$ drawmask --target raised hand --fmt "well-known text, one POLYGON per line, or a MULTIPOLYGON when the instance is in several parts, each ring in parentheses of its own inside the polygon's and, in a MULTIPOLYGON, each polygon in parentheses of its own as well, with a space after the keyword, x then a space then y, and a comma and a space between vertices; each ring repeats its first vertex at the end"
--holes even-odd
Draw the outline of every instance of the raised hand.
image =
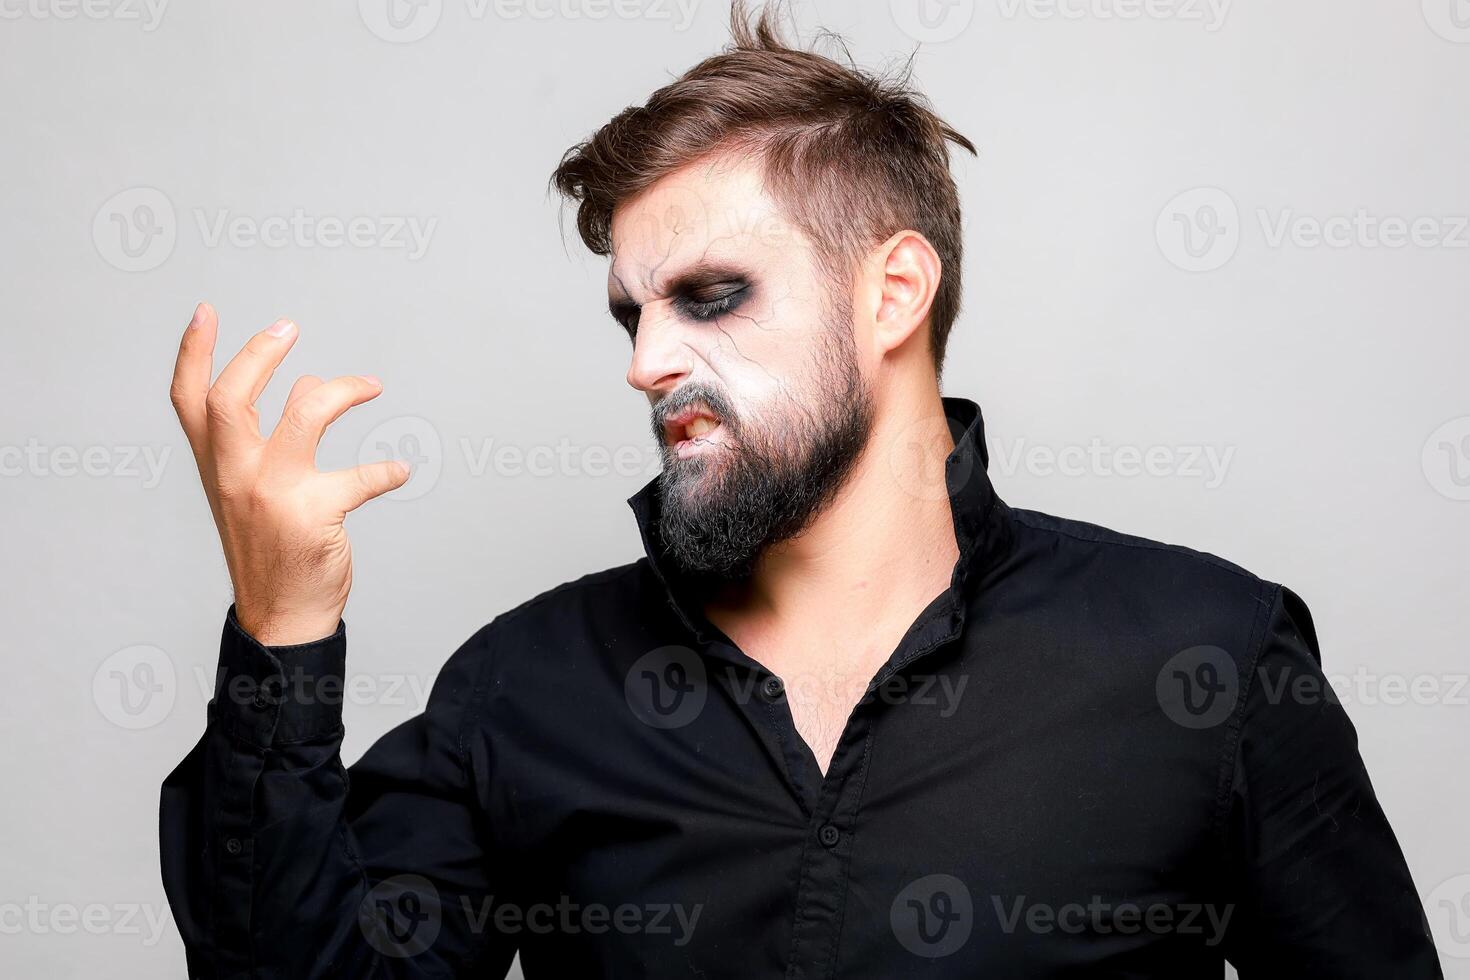
POLYGON ((323 474, 315 468, 315 451, 326 428, 352 407, 378 396, 383 385, 373 376, 342 376, 329 381, 307 375, 296 380, 280 419, 268 439, 261 435, 255 402, 297 338, 298 327, 285 319, 254 335, 210 384, 219 319, 211 306, 201 302, 182 338, 169 395, 192 449, 220 536, 234 589, 237 620, 261 644, 282 645, 312 641, 334 633, 352 583, 351 548, 344 526, 345 515, 365 502, 406 483, 411 471, 404 463, 390 460, 323 474))

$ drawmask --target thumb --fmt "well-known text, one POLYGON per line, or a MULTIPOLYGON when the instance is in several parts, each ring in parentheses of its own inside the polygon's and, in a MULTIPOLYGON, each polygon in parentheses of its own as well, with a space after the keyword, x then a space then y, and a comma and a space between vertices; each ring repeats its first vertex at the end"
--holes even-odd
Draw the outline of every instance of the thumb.
POLYGON ((407 464, 395 459, 363 465, 329 474, 335 485, 335 496, 344 512, 350 512, 370 500, 404 485, 412 474, 407 464))

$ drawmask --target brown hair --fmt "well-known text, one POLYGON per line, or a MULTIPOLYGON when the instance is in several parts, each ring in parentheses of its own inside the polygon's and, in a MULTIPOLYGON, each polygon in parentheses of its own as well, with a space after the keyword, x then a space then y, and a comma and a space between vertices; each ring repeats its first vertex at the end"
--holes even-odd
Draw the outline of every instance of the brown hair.
POLYGON ((783 41, 772 6, 765 6, 752 26, 743 0, 732 0, 730 45, 652 94, 645 105, 626 108, 585 141, 567 150, 550 184, 566 198, 578 202, 577 225, 581 239, 594 254, 609 255, 613 210, 671 173, 701 158, 723 152, 752 152, 761 160, 766 187, 791 219, 814 242, 828 271, 848 282, 855 263, 892 234, 908 228, 923 234, 935 248, 943 268, 931 310, 931 346, 937 371, 942 364, 948 335, 960 308, 962 236, 958 194, 949 169, 949 141, 975 154, 974 145, 933 113, 927 100, 909 85, 910 66, 890 77, 877 76, 813 51, 792 48, 783 41))

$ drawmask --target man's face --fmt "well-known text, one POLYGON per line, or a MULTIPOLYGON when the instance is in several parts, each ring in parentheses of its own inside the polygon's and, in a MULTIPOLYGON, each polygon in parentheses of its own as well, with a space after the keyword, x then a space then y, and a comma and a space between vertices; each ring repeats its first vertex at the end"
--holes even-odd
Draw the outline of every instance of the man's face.
POLYGON ((628 382, 650 396, 653 427, 664 458, 660 528, 666 548, 689 571, 736 579, 748 575, 765 548, 801 532, 838 491, 865 444, 872 421, 872 400, 855 355, 847 287, 831 280, 809 242, 765 192, 757 163, 702 162, 670 175, 614 212, 609 308, 634 340, 628 382))

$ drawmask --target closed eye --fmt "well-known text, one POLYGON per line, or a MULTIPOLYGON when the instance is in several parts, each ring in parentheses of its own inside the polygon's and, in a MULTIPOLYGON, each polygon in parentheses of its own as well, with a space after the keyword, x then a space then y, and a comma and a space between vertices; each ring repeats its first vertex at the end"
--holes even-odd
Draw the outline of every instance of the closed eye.
POLYGON ((626 301, 616 301, 609 304, 609 310, 613 318, 627 333, 631 339, 636 335, 640 311, 640 305, 626 301))
POLYGON ((675 297, 674 307, 683 315, 694 321, 706 322, 728 313, 743 303, 749 291, 749 284, 741 282, 725 282, 700 288, 688 294, 675 297))
MULTIPOLYGON (((682 277, 670 285, 669 301, 674 310, 688 320, 701 323, 711 321, 734 310, 746 302, 751 293, 751 283, 744 275, 727 271, 699 270, 682 277)), ((641 315, 641 306, 624 294, 609 300, 609 312, 631 339, 635 340, 641 315)))

